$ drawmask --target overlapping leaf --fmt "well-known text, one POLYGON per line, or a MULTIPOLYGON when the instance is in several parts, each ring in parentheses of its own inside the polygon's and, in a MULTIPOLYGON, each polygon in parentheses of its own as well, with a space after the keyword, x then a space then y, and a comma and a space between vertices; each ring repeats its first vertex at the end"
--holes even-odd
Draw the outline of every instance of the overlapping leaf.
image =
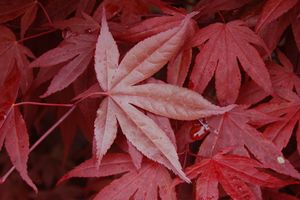
POLYGON ((113 153, 115 154, 108 154, 104 157, 100 166, 98 167, 96 166, 97 160, 95 157, 88 160, 87 160, 64 175, 58 182, 59 183, 60 183, 74 177, 79 177, 83 178, 92 177, 101 177, 114 175, 119 174, 130 171, 134 171, 135 169, 129 156, 125 154, 117 153, 113 153))
POLYGON ((300 121, 300 97, 296 94, 288 90, 281 90, 280 96, 286 99, 286 100, 279 102, 272 102, 260 105, 257 109, 263 112, 273 116, 282 117, 282 120, 275 122, 268 126, 264 132, 264 135, 269 139, 275 143, 278 148, 282 149, 286 147, 294 131, 296 132, 297 141, 298 145, 298 152, 300 152, 300 127, 299 129, 300 121))
MULTIPOLYGON (((14 167, 29 186, 37 190, 27 173, 27 163, 29 151, 29 139, 24 120, 38 131, 44 129, 44 124, 37 123, 45 116, 52 116, 47 107, 34 112, 27 104, 42 104, 33 102, 45 83, 52 80, 48 89, 42 97, 46 97, 59 91, 65 90, 42 101, 48 105, 47 101, 60 102, 67 102, 75 95, 74 104, 77 108, 61 126, 62 140, 65 146, 65 153, 76 148, 76 159, 80 159, 89 152, 75 136, 78 127, 89 142, 93 142, 93 157, 66 174, 59 182, 75 177, 98 177, 79 187, 73 185, 58 187, 53 193, 42 191, 37 197, 20 190, 19 184, 11 191, 13 179, 7 180, 10 170, 0 180, 9 183, 3 187, 3 198, 47 198, 52 195, 69 198, 68 191, 74 199, 79 193, 82 197, 100 190, 95 199, 150 199, 193 199, 192 185, 186 184, 180 185, 176 191, 171 186, 170 168, 183 181, 189 182, 189 178, 197 179, 194 195, 197 199, 208 199, 229 198, 241 200, 248 199, 297 199, 299 187, 292 181, 283 181, 274 177, 275 171, 287 179, 284 175, 300 179, 298 170, 300 147, 300 88, 299 69, 300 27, 299 0, 267 0, 263 1, 239 0, 203 0, 199 1, 159 0, 12 0, 1 0, 0 5, 0 102, 0 149, 4 146, 14 167), (46 52, 50 42, 61 42, 52 31, 42 31, 47 20, 53 28, 62 30, 64 40, 58 47, 46 52), (255 109, 250 109, 246 106, 231 106, 221 108, 212 104, 198 94, 205 92, 208 98, 223 105, 240 104, 256 105, 255 109), (199 129, 207 121, 209 126, 202 138, 193 137, 195 123, 199 129), (34 57, 30 50, 38 54, 45 53, 30 65, 41 69, 28 68, 29 60, 34 57), (195 92, 181 88, 187 78, 195 92), (226 155, 222 150, 231 146, 235 155, 226 155), (199 147, 199 159, 191 156, 199 147), (168 82, 155 81, 149 77, 155 77, 168 82), (184 174, 181 164, 189 167, 184 174), (15 105, 16 96, 23 103, 15 105), (95 54, 95 71, 91 66, 95 54), (196 9, 199 13, 185 14, 196 9), (273 176, 265 172, 271 168, 273 176), (272 191, 263 187, 276 187, 272 191), (106 20, 106 15, 109 20, 110 32, 106 20), (30 36, 24 38, 29 28, 30 36), (124 133, 116 139, 117 132, 124 133), (107 152, 116 152, 124 151, 129 154, 107 152), (115 41, 120 45, 120 54, 115 41), (129 50, 135 42, 139 44, 129 50), (31 50, 20 43, 25 43, 31 50), (290 185, 279 191, 286 184, 290 185), (101 31, 99 23, 102 18, 101 31), (35 79, 31 85, 33 74, 35 79)), ((34 178, 47 179, 45 187, 51 186, 62 169, 57 162, 44 166, 52 156, 40 159, 39 152, 34 152, 38 159, 32 159, 33 166, 31 173, 34 178)), ((0 157, 1 167, 5 169, 11 165, 5 157, 0 157)), ((56 153, 61 144, 56 140, 51 148, 56 153)), ((57 118, 63 116, 59 109, 57 118)), ((48 145, 38 140, 36 144, 48 145)))
POLYGON ((99 192, 93 200, 130 200, 128 199, 139 200, 143 199, 146 200, 158 200, 158 193, 161 200, 176 200, 176 194, 174 188, 171 187, 172 181, 171 177, 168 171, 162 166, 156 163, 150 162, 148 161, 142 165, 141 169, 137 171, 133 170, 124 175, 120 178, 115 180, 99 192))
POLYGON ((19 87, 19 76, 18 71, 14 69, 8 76, 1 90, 5 97, 0 99, 0 112, 1 116, 0 121, 0 149, 2 148, 3 142, 10 158, 12 163, 16 168, 20 174, 23 180, 36 191, 38 190, 28 175, 27 168, 27 163, 29 152, 29 139, 25 122, 19 110, 13 106, 16 98, 19 87))
MULTIPOLYGON (((121 31, 116 33, 116 38, 127 41, 133 42, 137 42, 142 40, 146 38, 175 27, 179 25, 183 19, 184 19, 185 15, 179 12, 173 11, 173 16, 166 16, 154 17, 143 21, 131 27, 125 31, 121 31)), ((182 86, 187 76, 192 59, 192 49, 190 44, 186 42, 186 44, 169 62, 168 67, 167 82, 175 85, 182 86)), ((196 30, 195 21, 191 20, 189 24, 189 29, 187 37, 192 37, 196 30)))
POLYGON ((36 187, 28 175, 27 168, 27 164, 29 152, 29 139, 25 122, 21 114, 17 108, 11 108, 11 110, 8 114, 0 130, 0 134, 5 136, 5 147, 8 154, 13 164, 16 168, 20 174, 23 180, 37 192, 37 188, 36 187))
POLYGON ((195 36, 194 43, 192 43, 196 46, 204 45, 203 46, 196 58, 195 65, 190 80, 192 89, 202 93, 213 76, 215 74, 217 97, 221 104, 230 104, 235 102, 238 96, 241 83, 241 76, 239 68, 239 63, 250 77, 261 87, 268 93, 272 93, 272 88, 269 74, 261 57, 253 45, 259 46, 265 48, 264 42, 241 21, 237 20, 226 24, 218 23, 212 24, 198 31, 195 36))
POLYGON ((281 187, 291 183, 292 182, 281 180, 265 172, 261 171, 261 168, 265 168, 260 163, 252 159, 245 157, 234 155, 225 155, 220 153, 209 159, 204 159, 191 166, 186 169, 186 173, 188 177, 192 179, 196 179, 196 186, 195 199, 198 200, 206 199, 213 200, 218 200, 219 198, 218 184, 221 184, 226 193, 234 199, 240 200, 244 199, 253 200, 260 199, 248 184, 259 185, 259 186, 275 188, 281 187))
MULTIPOLYGON (((300 79, 294 72, 293 65, 283 53, 279 51, 277 51, 278 58, 281 63, 281 65, 278 64, 273 61, 267 63, 268 68, 270 73, 272 84, 275 93, 283 88, 286 90, 293 91, 295 90, 299 95, 300 93, 300 79)), ((264 91, 252 81, 249 81, 242 86, 240 95, 237 102, 241 104, 254 104, 262 100, 268 96, 270 95, 264 91)))
POLYGON ((237 147, 239 150, 238 152, 243 155, 249 155, 244 147, 245 147, 261 162, 262 162, 265 167, 270 168, 280 173, 288 175, 296 178, 300 178, 300 175, 283 155, 278 147, 274 145, 271 141, 267 139, 258 131, 249 124, 250 123, 256 121, 255 125, 258 121, 266 123, 273 122, 265 115, 263 115, 258 112, 254 114, 250 109, 248 111, 241 107, 238 107, 220 116, 215 116, 208 119, 208 123, 214 129, 205 139, 200 148, 199 153, 202 156, 210 157, 226 147, 233 146, 237 147))
POLYGON ((58 47, 51 50, 47 52, 38 58, 29 65, 32 67, 49 67, 64 63, 62 67, 52 80, 50 85, 47 91, 43 96, 44 97, 48 96, 67 87, 69 85, 80 75, 84 72, 91 60, 94 54, 95 44, 96 40, 96 36, 92 34, 81 34, 73 36, 63 41, 58 47))
POLYGON ((179 25, 184 18, 185 17, 183 14, 177 13, 177 15, 171 16, 163 16, 150 18, 143 21, 128 28, 125 32, 123 31, 117 32, 115 37, 122 40, 127 41, 134 42, 138 42, 146 38, 175 27, 179 25))
POLYGON ((6 77, 15 66, 17 66, 21 74, 21 87, 22 91, 25 91, 30 86, 32 79, 32 72, 28 67, 29 64, 28 57, 33 58, 34 58, 34 56, 30 50, 16 41, 16 38, 13 32, 9 29, 4 26, 0 26, 0 58, 1 68, 0 81, 0 85, 2 85, 4 80, 6 79, 6 77))
POLYGON ((265 3, 260 14, 260 17, 257 22, 256 27, 256 32, 263 38, 270 48, 270 50, 274 50, 279 42, 281 36, 284 32, 288 26, 292 24, 292 27, 297 46, 299 47, 299 33, 298 35, 299 29, 299 18, 297 12, 297 8, 299 4, 299 0, 285 0, 287 1, 279 0, 269 0, 265 2, 265 3))
POLYGON ((108 97, 103 100, 97 112, 97 117, 95 121, 95 136, 97 151, 97 157, 100 163, 102 157, 107 151, 112 144, 116 136, 117 130, 117 120, 120 125, 123 132, 127 139, 140 151, 149 158, 163 164, 187 181, 182 171, 175 148, 170 140, 156 123, 132 105, 134 105, 156 114, 175 119, 188 120, 221 113, 231 108, 221 108, 212 104, 196 93, 183 88, 165 84, 157 84, 153 83, 141 85, 134 85, 150 77, 165 65, 168 61, 178 50, 183 44, 190 19, 193 15, 188 15, 179 26, 153 36, 139 43, 127 53, 119 65, 118 64, 119 55, 117 46, 110 33, 105 18, 103 18, 100 35, 98 39, 95 57, 95 69, 100 86, 104 91, 108 97))
POLYGON ((266 44, 270 51, 274 51, 282 38, 282 36, 290 24, 291 22, 292 17, 292 13, 289 12, 287 13, 275 20, 264 26, 259 30, 257 34, 264 40, 266 44))
MULTIPOLYGON (((20 76, 16 69, 13 69, 7 77, 2 86, 1 88, 0 86, 3 95, 1 99, 0 100, 0 128, 2 127, 7 117, 7 116, 11 110, 11 108, 14 103, 16 99, 19 87, 20 76)), ((3 144, 6 134, 5 132, 1 132, 0 137, 0 149, 2 148, 3 144)))
POLYGON ((5 0, 0 2, 0 23, 3 23, 14 19, 22 15, 23 15, 21 19, 21 37, 23 37, 25 33, 34 20, 36 16, 38 8, 37 3, 37 1, 31 0, 25 0, 27 1, 21 0, 15 0, 13 1, 5 0))
POLYGON ((267 0, 265 4, 262 11, 259 21, 257 22, 256 29, 257 31, 261 29, 264 26, 273 21, 287 12, 291 9, 297 4, 298 0, 267 0))

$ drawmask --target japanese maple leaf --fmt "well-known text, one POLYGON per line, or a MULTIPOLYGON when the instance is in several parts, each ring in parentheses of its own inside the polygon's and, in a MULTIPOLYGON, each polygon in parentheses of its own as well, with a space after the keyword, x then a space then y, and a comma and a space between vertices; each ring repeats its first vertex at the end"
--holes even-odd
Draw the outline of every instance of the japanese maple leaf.
POLYGON ((297 4, 298 0, 267 0, 263 8, 259 19, 256 26, 256 30, 257 32, 264 26, 275 20, 291 9, 297 4))
POLYGON ((25 33, 34 20, 36 16, 38 9, 38 1, 32 0, 15 0, 13 1, 5 0, 0 2, 0 23, 4 23, 8 21, 12 20, 22 15, 21 20, 21 37, 23 37, 25 33))
POLYGON ((202 93, 215 73, 216 90, 218 99, 221 104, 230 104, 235 102, 238 96, 241 83, 241 76, 239 68, 239 63, 250 77, 261 87, 268 93, 272 93, 272 88, 269 74, 261 57, 253 45, 259 46, 265 48, 263 41, 240 20, 236 20, 228 23, 227 24, 219 23, 212 24, 198 31, 195 35, 193 43, 196 46, 202 46, 199 54, 197 55, 195 63, 190 79, 191 87, 196 91, 202 93))
MULTIPOLYGON (((165 117, 159 116, 149 112, 147 112, 146 115, 156 123, 164 132, 170 140, 175 147, 176 150, 177 148, 175 135, 171 125, 169 119, 165 117)), ((141 167, 143 156, 127 139, 127 150, 125 147, 125 151, 128 151, 136 168, 138 169, 142 168, 141 167)), ((153 78, 151 78, 147 80, 147 83, 163 83, 163 81, 160 81, 153 78)), ((124 147, 122 148, 124 151, 124 147)), ((123 147, 124 145, 124 144, 122 145, 123 147)))
POLYGON ((45 97, 50 95, 65 88, 69 85, 75 80, 84 72, 88 65, 91 61, 94 54, 96 40, 96 36, 93 34, 79 34, 65 39, 58 47, 51 50, 45 53, 29 65, 32 67, 48 67, 57 65, 63 63, 65 63, 59 71, 54 77, 51 82, 46 93, 41 96, 45 97))
POLYGON ((119 148, 123 151, 128 153, 130 155, 132 162, 136 169, 140 169, 143 161, 143 157, 145 157, 122 135, 118 135, 121 137, 117 137, 116 141, 115 139, 115 144, 117 144, 119 148))
POLYGON ((146 200, 158 200, 158 193, 161 200, 176 200, 176 194, 174 188, 171 187, 172 179, 168 171, 164 167, 157 163, 147 161, 143 164, 140 170, 136 171, 132 170, 124 175, 120 178, 115 180, 105 187, 95 196, 94 200, 130 200, 128 199, 139 200, 143 199, 146 200))
POLYGON ((212 130, 210 134, 205 139, 201 145, 199 151, 200 156, 210 157, 226 147, 233 146, 237 147, 237 153, 247 156, 249 155, 245 148, 246 147, 265 167, 270 168, 280 173, 291 176, 296 178, 300 178, 300 174, 294 168, 287 159, 284 158, 279 148, 273 144, 270 140, 266 139, 262 134, 249 124, 259 124, 259 122, 265 122, 262 124, 270 123, 268 117, 257 111, 253 110, 246 110, 242 107, 237 107, 232 110, 221 115, 208 118, 208 123, 212 130))
POLYGON ((58 181, 58 184, 71 178, 78 177, 84 178, 91 177, 101 177, 114 175, 119 174, 133 170, 134 172, 135 168, 129 156, 125 154, 119 153, 110 153, 105 156, 102 161, 101 165, 98 168, 96 165, 97 161, 98 160, 94 157, 82 163, 67 173, 58 181))
POLYGON ((0 148, 1 149, 4 142, 7 153, 9 156, 12 163, 18 171, 23 180, 37 192, 37 188, 36 187, 28 175, 27 168, 27 163, 29 152, 29 139, 25 122, 19 110, 13 106, 16 98, 19 87, 19 79, 18 75, 17 70, 13 70, 9 75, 4 83, 1 88, 2 94, 4 95, 0 100, 0 148))
POLYGON ((264 40, 266 44, 270 51, 271 52, 276 49, 277 46, 282 38, 282 36, 287 28, 290 24, 293 19, 292 20, 293 17, 291 12, 288 12, 274 21, 271 22, 264 26, 259 30, 257 34, 264 40))
POLYGON ((183 86, 188 74, 192 60, 192 49, 188 46, 184 47, 183 47, 181 51, 169 62, 167 70, 167 82, 171 84, 179 86, 183 86))
MULTIPOLYGON (((179 12, 173 11, 173 16, 166 15, 166 16, 155 17, 148 19, 144 20, 140 23, 136 24, 125 31, 116 32, 116 38, 132 42, 137 42, 142 40, 146 38, 175 27, 179 25, 186 15, 179 12)), ((171 59, 168 65, 167 78, 167 82, 175 85, 182 86, 187 76, 188 72, 192 59, 192 48, 190 44, 186 43, 182 49, 171 59)), ((189 24, 189 37, 193 36, 196 30, 196 22, 192 19, 189 24)))
POLYGON ((265 129, 264 134, 267 138, 271 140, 279 149, 283 149, 287 145, 294 130, 296 131, 296 133, 298 152, 300 152, 300 127, 299 129, 300 121, 300 97, 296 94, 288 90, 281 90, 279 95, 284 99, 280 102, 271 102, 263 104, 256 108, 258 110, 267 114, 274 116, 282 117, 282 120, 275 122, 271 124, 265 129))
POLYGON ((124 31, 116 32, 115 37, 118 39, 123 40, 129 42, 138 42, 146 38, 175 27, 179 25, 182 21, 184 19, 185 15, 180 13, 176 13, 172 16, 167 15, 165 16, 154 17, 147 19, 146 19, 127 28, 125 32, 124 31))
POLYGON ((298 0, 268 0, 264 5, 257 23, 256 26, 256 32, 263 38, 270 48, 270 50, 276 49, 275 48, 287 26, 291 24, 298 49, 300 49, 299 40, 299 15, 297 18, 297 9, 292 9, 297 7, 298 0), (274 32, 269 32, 272 31, 274 32))
POLYGON ((270 50, 273 51, 277 46, 277 45, 282 38, 281 36, 290 24, 292 27, 296 43, 299 49, 298 41, 297 43, 299 37, 297 33, 299 28, 298 29, 299 20, 297 16, 297 5, 298 0, 289 0, 285 1, 279 0, 267 0, 260 14, 260 18, 253 21, 257 21, 256 26, 256 31, 263 39, 266 43, 270 50))
POLYGON ((32 79, 32 72, 28 67, 29 64, 28 57, 33 58, 34 58, 34 56, 30 50, 16 41, 16 38, 13 32, 4 26, 0 26, 0 61, 1 65, 0 84, 1 86, 7 75, 15 66, 17 66, 21 74, 22 79, 21 82, 21 88, 23 92, 30 86, 32 79))
MULTIPOLYGON (((14 103, 16 99, 19 87, 20 76, 18 72, 14 67, 13 70, 9 73, 4 82, 1 86, 2 97, 0 99, 0 128, 2 127, 7 117, 7 116, 11 110, 11 108, 14 103)), ((5 137, 5 135, 3 132, 0 136, 0 149, 2 148, 5 137)))
MULTIPOLYGON (((261 170, 263 168, 264 168, 262 164, 251 158, 234 155, 224 155, 223 152, 217 154, 213 157, 208 159, 203 159, 191 166, 186 169, 185 171, 188 177, 192 179, 197 179, 196 182, 195 195, 197 200, 207 199, 212 200, 219 200, 218 184, 220 183, 227 194, 231 196, 233 199, 240 200, 248 199, 249 200, 255 200, 259 198, 249 186, 248 184, 258 185, 264 187, 281 187, 287 185, 291 183, 290 181, 283 181, 261 170)), ((178 178, 174 183, 179 183, 178 178)))
POLYGON ((149 199, 153 200, 157 199, 157 192, 159 188, 159 193, 162 200, 169 200, 176 199, 176 193, 171 187, 172 180, 168 171, 162 165, 149 161, 143 162, 142 167, 138 170, 136 170, 131 161, 130 157, 128 155, 117 153, 119 154, 107 154, 98 168, 96 166, 97 158, 93 158, 84 162, 70 171, 61 178, 58 183, 60 183, 74 177, 101 177, 119 174, 126 172, 128 172, 120 178, 115 180, 98 193, 94 199, 103 199, 115 200, 117 199, 124 200, 133 198, 137 200, 142 199, 149 199))
POLYGON ((133 106, 136 106, 156 114, 175 119, 182 120, 190 120, 214 114, 219 114, 232 107, 221 108, 212 104, 204 99, 201 95, 186 89, 166 84, 153 83, 138 85, 136 84, 150 77, 164 66, 183 44, 190 19, 194 14, 187 16, 179 26, 148 38, 139 43, 130 50, 125 56, 118 66, 119 54, 117 46, 108 28, 105 17, 103 16, 100 35, 98 39, 95 56, 95 69, 98 81, 104 93, 107 97, 103 100, 97 112, 97 117, 95 121, 95 138, 98 162, 111 146, 116 136, 118 122, 126 138, 141 152, 147 157, 164 165, 186 180, 187 180, 181 168, 175 148, 170 140, 157 124, 138 109, 133 106))
MULTIPOLYGON (((267 66, 269 70, 274 91, 276 95, 277 91, 283 88, 290 91, 296 90, 297 93, 300 94, 300 78, 293 72, 294 68, 292 64, 288 59, 281 51, 277 50, 277 54, 278 58, 281 63, 281 65, 278 64, 273 61, 269 62, 267 62, 267 66)), ((270 95, 264 91, 256 84, 252 81, 248 81, 242 86, 240 95, 237 101, 238 103, 243 104, 254 104, 262 100, 268 96, 270 95)))
MULTIPOLYGON (((126 138, 120 137, 119 137, 115 143, 119 144, 118 145, 123 151, 128 152, 131 157, 134 164, 137 169, 140 169, 142 161, 143 156, 126 138)), ((172 127, 168 118, 161 116, 159 116, 149 112, 145 114, 154 121, 165 133, 168 136, 172 143, 175 147, 176 149, 176 141, 174 133, 172 127)), ((94 84, 96 85, 92 85, 89 89, 82 93, 78 95, 75 99, 81 99, 95 93, 101 92, 101 89, 99 88, 99 84, 94 84)), ((152 78, 150 78, 144 82, 151 83, 163 83, 165 82, 152 78)), ((90 102, 89 105, 87 106, 90 106, 90 102)))
MULTIPOLYGON (((289 25, 292 18, 290 13, 286 13, 281 17, 276 20, 269 23, 265 26, 262 27, 257 33, 264 41, 270 52, 271 52, 276 49, 277 45, 282 38, 281 36, 289 25)), ((263 4, 259 3, 260 4, 250 4, 252 5, 247 8, 247 10, 240 19, 244 21, 248 26, 249 27, 255 27, 259 19, 261 12, 263 4)))

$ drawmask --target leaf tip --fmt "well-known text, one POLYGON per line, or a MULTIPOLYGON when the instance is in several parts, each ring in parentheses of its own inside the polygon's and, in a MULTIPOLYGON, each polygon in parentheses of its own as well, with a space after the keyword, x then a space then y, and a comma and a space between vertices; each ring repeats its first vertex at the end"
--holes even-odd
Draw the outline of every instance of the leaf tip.
POLYGON ((180 170, 178 173, 178 176, 185 182, 189 184, 191 183, 191 181, 186 175, 183 171, 180 170))
POLYGON ((61 184, 68 179, 69 179, 69 175, 67 174, 66 174, 60 178, 56 183, 55 185, 57 186, 61 184))

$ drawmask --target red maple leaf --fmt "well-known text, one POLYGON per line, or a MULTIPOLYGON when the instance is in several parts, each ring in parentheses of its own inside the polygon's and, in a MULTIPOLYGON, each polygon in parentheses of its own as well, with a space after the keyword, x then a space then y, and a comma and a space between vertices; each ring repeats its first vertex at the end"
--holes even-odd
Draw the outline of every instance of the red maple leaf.
MULTIPOLYGON (((149 18, 128 28, 124 31, 119 30, 116 34, 116 38, 129 42, 137 42, 142 40, 146 38, 175 27, 179 25, 186 15, 176 10, 172 11, 166 10, 167 14, 170 14, 167 12, 171 12, 172 16, 168 15, 164 16, 149 18)), ((192 61, 192 48, 190 43, 186 43, 184 47, 171 59, 168 65, 167 78, 167 82, 175 85, 182 86, 184 83, 189 71, 190 65, 192 61)), ((192 19, 189 24, 189 29, 187 37, 193 37, 196 30, 196 22, 192 19)))
MULTIPOLYGON (((274 187, 282 187, 293 182, 289 181, 283 181, 261 170, 265 167, 255 160, 245 157, 234 155, 224 155, 225 152, 221 152, 209 159, 202 159, 186 169, 185 171, 188 177, 192 179, 196 179, 195 200, 219 200, 218 184, 220 183, 227 194, 231 196, 234 199, 240 200, 244 199, 255 200, 259 198, 249 185, 250 184, 273 188, 274 187)), ((181 182, 178 178, 174 183, 177 184, 181 182)))
POLYGON ((250 125, 252 123, 261 125, 267 123, 272 122, 273 119, 262 113, 254 110, 246 110, 242 107, 237 107, 232 110, 221 115, 208 118, 208 123, 212 130, 210 134, 206 137, 199 150, 199 155, 207 157, 210 157, 216 154, 223 149, 227 147, 234 146, 237 148, 237 153, 245 156, 249 155, 245 147, 261 162, 263 163, 265 167, 270 168, 278 172, 298 178, 300 177, 300 175, 283 155, 280 150, 274 144, 258 131, 250 125))
POLYGON ((0 2, 0 23, 3 23, 14 19, 22 15, 21 20, 21 37, 23 37, 31 24, 32 24, 36 16, 38 9, 38 5, 42 6, 41 5, 38 1, 30 0, 25 0, 27 1, 22 0, 18 0, 10 1, 5 0, 0 2))
POLYGON ((297 4, 298 0, 269 0, 264 4, 259 21, 257 23, 256 27, 256 31, 258 31, 264 26, 275 20, 291 9, 297 4))
POLYGON ((139 43, 128 52, 119 65, 118 63, 119 55, 117 47, 110 32, 109 32, 105 18, 103 18, 100 35, 98 39, 95 57, 95 68, 98 80, 101 87, 107 96, 102 102, 97 112, 97 117, 95 121, 95 139, 97 150, 97 157, 100 163, 102 157, 107 151, 112 144, 116 136, 117 130, 117 121, 118 121, 125 136, 136 148, 149 158, 163 164, 185 179, 174 147, 170 140, 156 123, 133 106, 134 105, 156 114, 175 119, 188 120, 219 113, 224 112, 224 109, 211 104, 198 94, 189 90, 166 84, 151 84, 135 85, 148 78, 164 66, 183 44, 190 18, 194 15, 188 15, 178 27, 166 31, 153 36, 139 43), (185 101, 181 101, 184 97, 185 101))
POLYGON ((299 129, 300 121, 300 97, 296 94, 288 90, 281 89, 279 95, 284 99, 278 102, 271 102, 259 105, 256 109, 267 114, 274 116, 281 117, 280 121, 272 123, 265 129, 264 134, 267 138, 274 142, 279 149, 283 149, 288 143, 294 130, 296 134, 298 146, 298 152, 300 152, 300 127, 299 129))
POLYGON ((95 196, 94 200, 117 200, 141 199, 158 200, 158 195, 161 200, 176 200, 176 194, 174 188, 171 187, 172 179, 168 171, 162 166, 156 163, 147 161, 149 162, 144 162, 140 170, 137 171, 133 170, 127 173, 120 178, 115 180, 108 185, 104 188, 95 196))
MULTIPOLYGON (((281 63, 281 65, 278 64, 274 61, 266 63, 270 73, 272 83, 274 90, 275 95, 279 89, 280 90, 283 88, 290 91, 294 91, 295 90, 299 95, 300 93, 300 79, 294 72, 293 66, 292 64, 288 59, 281 51, 277 50, 277 54, 278 58, 281 63)), ((269 96, 269 94, 262 90, 257 84, 252 81, 248 81, 242 86, 240 95, 237 101, 240 104, 254 104, 260 101, 269 96)))
POLYGON ((78 177, 84 178, 85 177, 100 177, 114 175, 119 174, 130 171, 131 170, 135 170, 135 169, 129 156, 125 154, 117 153, 113 153, 115 154, 107 154, 103 159, 101 164, 98 168, 97 165, 97 159, 94 157, 82 163, 64 175, 58 182, 58 184, 71 178, 78 177))
POLYGON ((0 103, 0 111, 1 115, 0 122, 0 149, 2 148, 3 142, 10 158, 12 163, 20 174, 23 180, 37 192, 37 188, 36 187, 28 175, 27 168, 27 163, 29 152, 29 139, 25 122, 18 108, 14 107, 14 103, 16 98, 19 87, 19 75, 15 69, 8 75, 8 76, 1 88, 5 98, 1 98, 0 103))
POLYGON ((212 24, 200 30, 196 33, 192 45, 200 47, 200 53, 197 55, 195 63, 190 79, 192 89, 201 93, 203 92, 209 82, 215 74, 216 90, 218 99, 221 104, 228 104, 235 103, 238 96, 241 83, 241 76, 239 68, 239 63, 250 77, 262 88, 268 93, 272 93, 272 88, 269 74, 261 57, 253 45, 254 45, 266 48, 264 42, 241 21, 237 20, 226 24, 218 23, 212 24))
POLYGON ((12 199, 36 198, 40 199, 67 198, 136 200, 206 199, 296 199, 299 195, 299 187, 293 178, 300 179, 299 167, 300 139, 300 68, 299 61, 300 39, 300 0, 120 0, 0 0, 0 145, 1 185, 1 198, 12 199), (85 177, 90 179, 73 184, 73 180, 54 188, 56 180, 71 163, 87 159, 92 153, 92 158, 84 162, 63 176, 59 183, 73 177, 85 177), (173 176, 179 182, 186 182, 175 189, 171 186, 173 176), (33 193, 37 190, 35 183, 41 189, 39 195, 33 193), (190 178, 195 179, 194 184, 189 184, 190 178), (17 172, 9 179, 13 171, 17 172))
POLYGON ((1 86, 7 75, 15 66, 17 66, 21 74, 21 88, 24 93, 27 90, 31 83, 32 79, 32 72, 30 68, 28 67, 29 63, 28 58, 34 58, 34 56, 30 50, 18 42, 13 32, 9 29, 4 26, 0 26, 0 59, 1 65, 0 84, 1 86))
POLYGON ((54 77, 51 82, 46 93, 42 95, 44 97, 48 96, 67 87, 69 85, 84 72, 87 67, 91 61, 94 53, 96 38, 95 34, 78 34, 80 35, 71 36, 65 40, 56 48, 50 50, 38 58, 29 65, 32 67, 49 67, 64 63, 62 67, 54 77))

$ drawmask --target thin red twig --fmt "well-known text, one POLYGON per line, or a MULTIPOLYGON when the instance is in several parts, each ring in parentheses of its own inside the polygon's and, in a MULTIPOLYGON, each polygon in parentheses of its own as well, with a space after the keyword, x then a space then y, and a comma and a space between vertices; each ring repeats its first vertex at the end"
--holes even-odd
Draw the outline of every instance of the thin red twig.
POLYGON ((62 104, 52 103, 48 103, 32 102, 19 102, 21 103, 17 103, 12 106, 30 105, 44 106, 48 106, 63 107, 71 107, 75 104, 62 104))
MULTIPOLYGON (((14 104, 13 106, 29 105, 48 106, 54 106, 67 107, 71 107, 55 124, 51 127, 30 147, 29 152, 31 152, 43 141, 49 136, 52 131, 62 123, 71 113, 76 107, 79 103, 88 98, 95 95, 108 95, 107 93, 103 92, 94 92, 96 93, 92 93, 80 99, 73 104, 61 104, 49 103, 29 102, 22 102, 14 104)), ((12 166, 6 173, 5 175, 0 178, 0 183, 2 183, 6 181, 6 180, 15 169, 15 166, 12 166)))
MULTIPOLYGON (((31 152, 44 140, 49 136, 52 131, 62 123, 71 113, 76 107, 77 106, 73 105, 58 121, 43 134, 43 136, 42 136, 30 147, 29 152, 31 152)), ((6 181, 6 180, 15 169, 15 166, 12 166, 6 174, 0 178, 0 183, 2 183, 6 181)))
POLYGON ((48 13, 44 7, 40 2, 37 2, 37 3, 42 10, 46 17, 49 23, 52 25, 53 23, 48 13))
POLYGON ((20 43, 20 42, 24 42, 24 41, 36 38, 50 33, 57 31, 56 29, 54 29, 47 31, 43 32, 30 36, 23 38, 17 41, 20 43))
POLYGON ((73 99, 76 100, 74 104, 77 104, 81 102, 86 99, 91 98, 94 96, 94 97, 101 96, 106 96, 109 94, 105 92, 95 92, 91 93, 79 99, 73 99))

